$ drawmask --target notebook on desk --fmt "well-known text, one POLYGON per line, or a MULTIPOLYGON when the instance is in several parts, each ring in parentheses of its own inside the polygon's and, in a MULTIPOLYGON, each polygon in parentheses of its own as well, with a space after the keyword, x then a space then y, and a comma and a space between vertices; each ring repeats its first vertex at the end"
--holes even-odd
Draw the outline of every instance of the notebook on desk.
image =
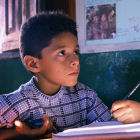
POLYGON ((86 139, 90 140, 90 138, 94 138, 99 139, 97 138, 104 139, 108 137, 108 140, 110 137, 110 139, 114 137, 119 138, 125 138, 129 137, 129 138, 133 137, 135 138, 140 137, 140 123, 127 124, 123 124, 119 122, 115 121, 111 121, 109 122, 94 122, 89 125, 83 127, 77 128, 68 129, 64 131, 53 135, 52 139, 55 140, 57 140, 62 139, 60 140, 69 139, 76 140, 78 137, 78 140, 86 140, 86 139))

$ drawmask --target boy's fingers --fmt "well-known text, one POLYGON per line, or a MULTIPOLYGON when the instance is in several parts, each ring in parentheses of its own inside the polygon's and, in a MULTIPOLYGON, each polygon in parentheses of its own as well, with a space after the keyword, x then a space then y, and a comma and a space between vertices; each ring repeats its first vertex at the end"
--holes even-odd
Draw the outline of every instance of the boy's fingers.
POLYGON ((123 123, 128 119, 127 114, 124 114, 120 116, 116 119, 120 122, 124 122, 123 123))
POLYGON ((114 118, 118 118, 128 113, 128 109, 124 107, 125 108, 121 108, 113 112, 112 114, 114 118))
POLYGON ((47 127, 50 132, 56 132, 56 128, 53 126, 53 122, 44 114, 43 113, 42 118, 44 122, 44 124, 45 126, 41 126, 45 128, 46 127, 47 127), (48 122, 47 123, 47 121, 48 121, 48 122), (46 126, 46 125, 47 125, 48 126, 46 126))
POLYGON ((21 121, 17 120, 14 122, 14 123, 16 127, 22 127, 23 125, 21 121))
POLYGON ((1 123, 0 126, 0 128, 6 126, 8 124, 4 123, 1 123))
POLYGON ((111 110, 111 112, 113 112, 121 108, 125 107, 129 105, 129 101, 127 100, 120 100, 122 101, 118 101, 114 103, 113 104, 111 110))
POLYGON ((18 120, 17 119, 14 123, 17 131, 22 134, 23 130, 24 132, 25 127, 24 123, 18 120))
POLYGON ((47 128, 47 130, 48 128, 51 132, 53 128, 53 124, 51 120, 44 114, 43 113, 42 118, 44 122, 42 128, 43 129, 47 128))
POLYGON ((47 131, 51 131, 49 121, 48 120, 44 122, 40 130, 41 133, 45 133, 47 131))
POLYGON ((43 127, 32 129, 32 135, 41 135, 46 133, 46 131, 50 130, 49 125, 49 120, 47 119, 46 118, 42 126, 43 127))
POLYGON ((9 128, 13 127, 13 124, 12 123, 8 123, 7 126, 7 128, 9 128))
POLYGON ((23 135, 32 136, 32 132, 30 127, 25 123, 18 120, 17 119, 14 123, 17 131, 18 133, 23 135))
POLYGON ((43 113, 42 118, 44 121, 48 119, 50 119, 44 114, 43 113))
POLYGON ((33 128, 35 129, 30 128, 27 124, 18 120, 17 119, 14 123, 16 127, 16 130, 21 134, 35 136, 36 135, 40 135, 45 134, 48 130, 48 132, 52 132, 53 128, 53 125, 51 120, 45 115, 43 115, 42 118, 44 122, 42 126, 43 127, 37 128, 33 128))

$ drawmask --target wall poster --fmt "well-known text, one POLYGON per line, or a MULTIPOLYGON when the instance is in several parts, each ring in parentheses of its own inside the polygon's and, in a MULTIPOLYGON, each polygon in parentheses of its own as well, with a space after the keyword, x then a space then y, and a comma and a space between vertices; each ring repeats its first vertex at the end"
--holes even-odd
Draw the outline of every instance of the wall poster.
POLYGON ((78 27, 78 34, 79 42, 81 53, 90 53, 114 51, 127 50, 133 50, 140 49, 140 10, 139 6, 140 4, 140 0, 76 0, 76 20, 78 27))

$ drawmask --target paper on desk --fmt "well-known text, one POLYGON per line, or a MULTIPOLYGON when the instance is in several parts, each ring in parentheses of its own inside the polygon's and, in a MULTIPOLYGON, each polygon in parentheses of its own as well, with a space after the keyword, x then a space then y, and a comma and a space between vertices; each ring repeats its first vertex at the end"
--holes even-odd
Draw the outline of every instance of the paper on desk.
POLYGON ((59 133, 53 135, 56 137, 58 136, 59 137, 63 137, 68 136, 66 137, 72 136, 76 136, 91 135, 106 134, 123 133, 140 132, 140 123, 127 124, 123 124, 119 122, 111 121, 113 122, 109 121, 111 122, 101 122, 93 123, 84 127, 76 128, 69 129, 59 133))

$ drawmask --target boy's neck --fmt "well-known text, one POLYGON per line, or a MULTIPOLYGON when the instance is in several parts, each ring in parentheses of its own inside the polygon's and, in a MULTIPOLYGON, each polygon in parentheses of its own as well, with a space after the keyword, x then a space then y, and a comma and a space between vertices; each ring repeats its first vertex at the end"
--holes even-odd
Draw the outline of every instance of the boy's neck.
POLYGON ((35 76, 34 78, 34 82, 37 88, 43 93, 47 95, 51 96, 55 94, 59 91, 60 87, 60 85, 51 84, 45 81, 45 79, 41 79, 41 78, 35 76))

